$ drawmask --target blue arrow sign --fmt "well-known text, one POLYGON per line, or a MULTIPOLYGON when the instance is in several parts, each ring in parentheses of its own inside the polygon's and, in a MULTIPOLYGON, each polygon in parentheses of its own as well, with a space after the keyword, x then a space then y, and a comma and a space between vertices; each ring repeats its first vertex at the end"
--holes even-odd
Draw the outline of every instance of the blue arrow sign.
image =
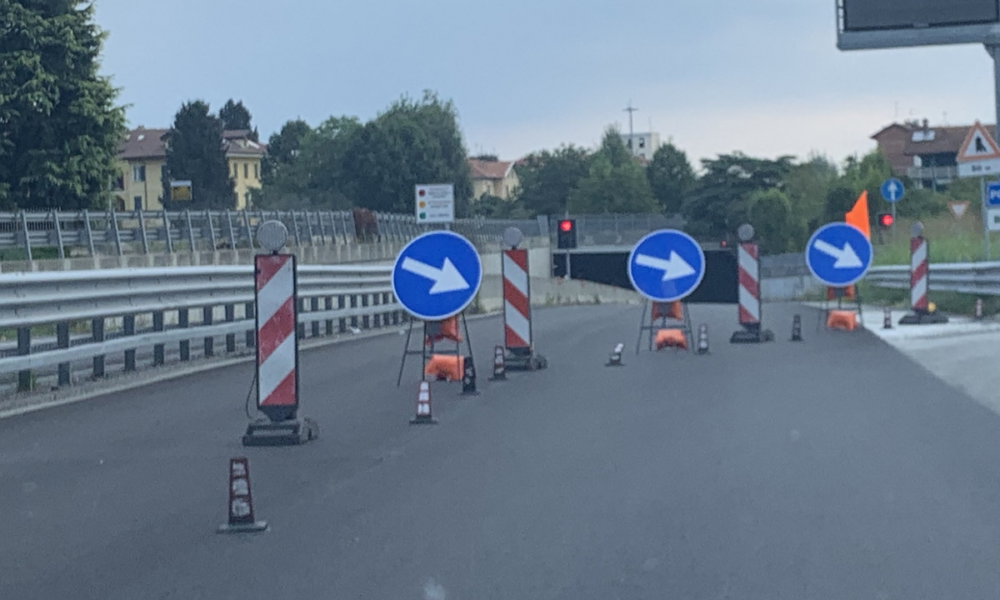
POLYGON ((692 237, 680 231, 667 229, 652 232, 641 239, 633 249, 629 257, 628 274, 633 286, 638 292, 651 300, 659 302, 670 302, 684 298, 695 290, 701 282, 705 273, 705 256, 700 246, 692 237))
POLYGON ((904 197, 905 190, 903 184, 899 179, 891 178, 883 182, 880 189, 882 197, 888 202, 893 203, 897 202, 904 197))
POLYGON ((820 228, 811 236, 805 251, 806 262, 813 275, 824 284, 834 287, 842 287, 851 285, 862 279, 871 265, 873 252, 871 243, 859 229, 845 223, 830 223, 820 228))
POLYGON ((987 186, 987 205, 993 207, 1000 206, 1000 181, 996 181, 994 182, 990 182, 987 186))
POLYGON ((472 301, 480 287, 483 271, 480 258, 474 246, 466 238, 449 231, 434 231, 418 236, 407 244, 398 255, 392 271, 392 285, 394 294, 405 310, 418 319, 430 321, 442 320, 459 313, 472 301))

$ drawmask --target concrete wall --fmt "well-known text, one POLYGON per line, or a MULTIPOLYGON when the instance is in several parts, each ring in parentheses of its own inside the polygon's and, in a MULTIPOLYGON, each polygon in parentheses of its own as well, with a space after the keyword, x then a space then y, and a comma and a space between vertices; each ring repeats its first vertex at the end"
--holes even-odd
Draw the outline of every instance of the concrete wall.
POLYGON ((810 275, 799 275, 761 279, 761 294, 763 302, 772 302, 798 300, 802 299, 809 293, 822 293, 824 286, 817 281, 810 275))
MULTIPOLYGON (((612 286, 608 286, 580 280, 569 280, 549 278, 531 277, 531 301, 533 306, 549 306, 612 303, 637 304, 642 303, 642 297, 636 292, 612 286)), ((484 279, 475 304, 479 311, 500 311, 503 305, 502 288, 502 277, 495 275, 486 275, 484 279)))

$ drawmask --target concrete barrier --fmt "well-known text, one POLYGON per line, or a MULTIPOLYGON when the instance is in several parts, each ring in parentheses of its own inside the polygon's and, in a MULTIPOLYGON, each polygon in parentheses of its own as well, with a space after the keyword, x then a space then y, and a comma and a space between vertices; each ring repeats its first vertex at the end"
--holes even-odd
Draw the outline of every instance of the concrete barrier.
MULTIPOLYGON (((533 307, 612 303, 627 304, 640 304, 643 298, 635 291, 579 280, 569 280, 554 278, 531 277, 531 302, 533 307)), ((493 312, 500 311, 503 305, 502 286, 502 276, 486 275, 484 279, 479 293, 473 306, 477 312, 493 312)))

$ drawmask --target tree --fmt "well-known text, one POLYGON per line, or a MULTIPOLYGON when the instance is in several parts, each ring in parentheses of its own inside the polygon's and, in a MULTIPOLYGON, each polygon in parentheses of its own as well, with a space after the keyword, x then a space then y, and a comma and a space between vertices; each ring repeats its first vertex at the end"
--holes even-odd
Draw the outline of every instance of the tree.
POLYGON ((699 235, 724 236, 735 230, 747 216, 747 202, 752 193, 773 188, 779 188, 793 166, 793 157, 783 156, 775 160, 751 158, 739 152, 729 155, 720 155, 715 159, 702 159, 704 173, 684 204, 683 211, 692 232, 699 235))
POLYGON ((256 130, 252 125, 252 117, 250 112, 244 105, 242 101, 235 102, 230 98, 219 111, 219 118, 222 124, 224 130, 243 131, 250 131, 249 138, 254 141, 258 141, 258 135, 256 130))
POLYGON ((778 254, 802 249, 796 242, 806 231, 804 222, 794 219, 792 205, 787 195, 776 187, 766 190, 759 190, 751 193, 747 201, 747 221, 754 227, 757 241, 763 254, 778 254))
POLYGON ((199 100, 183 104, 177 113, 171 130, 167 134, 166 163, 163 180, 163 204, 168 207, 227 209, 235 208, 236 202, 234 184, 229 175, 229 170, 222 142, 222 122, 210 113, 208 104, 199 100), (193 202, 170 203, 170 180, 188 180, 192 182, 193 202))
MULTIPOLYGON (((844 214, 851 209, 857 200, 858 194, 855 193, 854 189, 841 182, 832 187, 827 194, 825 200, 823 222, 826 223, 844 221, 844 214)), ((870 213, 874 211, 869 210, 870 213)))
POLYGON ((291 166, 300 154, 304 138, 312 132, 311 128, 304 120, 290 120, 283 125, 280 131, 271 135, 268 142, 267 152, 262 162, 262 183, 266 186, 275 184, 276 180, 280 178, 283 170, 291 166))
POLYGON ((570 194, 567 206, 570 212, 582 214, 609 213, 657 213, 659 208, 654 199, 647 179, 641 167, 623 143, 617 129, 609 128, 605 133, 600 150, 592 158, 588 173, 570 194))
POLYGON ((566 210, 570 193, 588 173, 589 165, 589 156, 586 150, 571 145, 561 147, 553 151, 544 151, 529 155, 515 167, 520 181, 520 190, 519 199, 532 215, 562 215, 566 210))
POLYGON ((693 186, 696 180, 694 173, 686 154, 671 143, 667 143, 656 150, 646 172, 653 195, 665 213, 670 214, 675 214, 681 211, 685 197, 693 186))
POLYGON ((0 207, 77 209, 107 207, 109 185, 116 173, 115 162, 125 131, 124 108, 115 105, 117 92, 108 79, 98 74, 99 58, 105 34, 93 23, 94 7, 71 0, 0 0, 0 116, 0 207))
POLYGON ((414 186, 423 183, 453 183, 455 191, 456 213, 459 217, 466 212, 472 193, 472 183, 464 144, 457 120, 457 113, 452 101, 442 101, 435 93, 427 91, 419 102, 403 97, 361 128, 352 138, 353 142, 345 160, 344 170, 351 178, 348 194, 356 204, 374 210, 408 213, 412 211, 414 186))

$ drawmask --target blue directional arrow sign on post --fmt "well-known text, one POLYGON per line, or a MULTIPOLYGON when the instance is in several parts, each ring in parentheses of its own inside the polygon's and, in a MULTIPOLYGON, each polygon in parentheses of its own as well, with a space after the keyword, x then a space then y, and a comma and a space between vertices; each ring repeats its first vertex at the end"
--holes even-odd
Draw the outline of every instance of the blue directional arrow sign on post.
POLYGON ((628 275, 634 287, 639 293, 656 302, 670 302, 682 299, 694 291, 701 282, 705 274, 705 256, 699 244, 687 234, 676 230, 659 230, 646 235, 635 246, 630 254, 628 266, 628 275))
POLYGON ((991 207, 1000 207, 1000 181, 995 181, 987 184, 987 205, 991 207))
POLYGON ((482 279, 483 270, 480 258, 474 246, 465 237, 449 231, 434 231, 419 236, 407 244, 398 255, 392 273, 392 285, 394 294, 399 302, 410 314, 419 319, 429 321, 443 320, 459 313, 466 308, 478 292, 482 279))
POLYGON ((886 180, 882 183, 880 188, 882 197, 888 202, 895 203, 904 197, 905 190, 903 184, 899 179, 891 178, 886 180))
POLYGON ((859 229, 845 223, 830 223, 818 229, 811 237, 806 247, 805 256, 808 267, 814 276, 828 287, 843 287, 851 285, 862 279, 871 265, 873 252, 871 243, 859 229))

